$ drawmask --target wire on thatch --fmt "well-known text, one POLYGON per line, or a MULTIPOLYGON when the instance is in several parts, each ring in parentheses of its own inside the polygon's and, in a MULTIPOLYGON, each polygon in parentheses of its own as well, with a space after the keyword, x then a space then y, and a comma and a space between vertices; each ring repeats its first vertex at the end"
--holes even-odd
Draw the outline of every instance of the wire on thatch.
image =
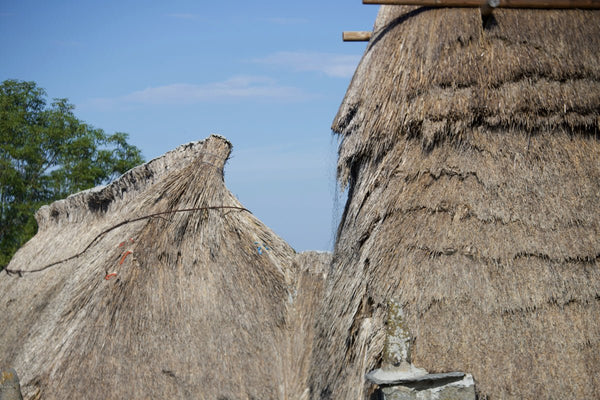
POLYGON ((230 209, 244 211, 251 213, 252 212, 243 207, 231 206, 208 206, 206 207, 200 207, 159 212, 123 221, 103 231, 93 238, 83 250, 76 254, 64 259, 50 263, 40 268, 32 270, 10 269, 5 267, 4 271, 9 275, 17 275, 21 277, 26 273, 32 273, 41 272, 55 266, 77 258, 81 256, 85 253, 102 237, 108 233, 124 225, 148 219, 159 217, 163 215, 179 213, 219 209, 230 209))

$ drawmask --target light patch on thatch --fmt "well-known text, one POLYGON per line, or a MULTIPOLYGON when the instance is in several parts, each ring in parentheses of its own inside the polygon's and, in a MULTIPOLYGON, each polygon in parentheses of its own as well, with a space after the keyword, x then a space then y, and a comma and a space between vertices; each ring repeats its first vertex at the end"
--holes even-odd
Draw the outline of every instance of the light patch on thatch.
POLYGON ((306 337, 311 337, 313 309, 320 296, 324 268, 330 255, 297 255, 294 250, 244 208, 223 184, 223 168, 232 147, 223 137, 213 136, 203 141, 191 143, 132 170, 111 185, 83 192, 41 209, 38 213, 39 233, 17 253, 7 268, 24 271, 22 277, 2 275, 0 279, 0 326, 4 327, 0 340, 1 362, 18 370, 25 398, 63 399, 68 398, 103 399, 150 398, 263 399, 287 398, 306 389, 307 361, 297 361, 311 356, 296 353, 306 337), (72 256, 97 238, 96 242, 80 256, 35 273, 26 272, 72 256), (98 236, 121 222, 143 216, 185 209, 197 210, 165 214, 128 223, 98 236))
POLYGON ((349 185, 349 197, 340 228, 326 290, 328 294, 320 314, 311 377, 312 398, 364 398, 369 391, 363 375, 383 362, 388 305, 392 299, 401 305, 407 330, 413 338, 411 362, 431 372, 463 371, 473 374, 482 398, 599 398, 600 390, 600 161, 600 11, 495 10, 494 21, 483 21, 478 10, 382 6, 373 36, 332 126, 341 137, 338 168, 340 183, 349 185))

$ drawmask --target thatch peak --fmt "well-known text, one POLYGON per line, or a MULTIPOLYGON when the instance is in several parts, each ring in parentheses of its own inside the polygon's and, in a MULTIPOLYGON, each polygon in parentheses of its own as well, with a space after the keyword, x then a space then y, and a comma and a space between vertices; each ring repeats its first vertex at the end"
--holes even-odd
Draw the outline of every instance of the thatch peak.
POLYGON ((107 185, 99 186, 70 195, 66 198, 41 207, 36 213, 36 219, 40 230, 46 229, 49 223, 65 223, 77 221, 99 213, 104 213, 119 206, 120 202, 134 197, 165 175, 185 166, 192 160, 202 154, 206 156, 207 162, 212 162, 217 170, 222 171, 225 163, 230 155, 232 145, 224 136, 213 134, 206 139, 199 141, 193 141, 179 146, 175 149, 168 152, 128 171, 112 182, 107 185))
POLYGON ((61 399, 66 398, 106 399, 141 398, 298 398, 306 389, 315 308, 320 296, 327 255, 313 253, 299 254, 241 205, 224 185, 223 168, 232 146, 225 138, 214 135, 203 141, 190 143, 134 169, 106 187, 86 191, 50 205, 39 213, 43 226, 31 240, 17 252, 8 267, 24 276, 0 274, 0 326, 6 328, 0 336, 0 362, 18 370, 25 398, 61 399))

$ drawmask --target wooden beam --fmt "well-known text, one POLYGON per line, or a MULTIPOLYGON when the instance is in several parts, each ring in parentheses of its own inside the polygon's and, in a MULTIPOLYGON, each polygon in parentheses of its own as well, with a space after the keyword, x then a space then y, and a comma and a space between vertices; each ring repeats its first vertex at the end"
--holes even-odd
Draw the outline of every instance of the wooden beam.
POLYGON ((370 40, 372 36, 372 32, 368 31, 344 31, 343 34, 343 41, 368 41, 370 40))
MULTIPOLYGON (((549 9, 553 8, 560 9, 578 8, 583 9, 600 9, 600 0, 499 0, 497 8, 534 8, 549 9)), ((363 0, 363 4, 400 5, 438 6, 439 7, 479 7, 487 3, 485 0, 363 0)))

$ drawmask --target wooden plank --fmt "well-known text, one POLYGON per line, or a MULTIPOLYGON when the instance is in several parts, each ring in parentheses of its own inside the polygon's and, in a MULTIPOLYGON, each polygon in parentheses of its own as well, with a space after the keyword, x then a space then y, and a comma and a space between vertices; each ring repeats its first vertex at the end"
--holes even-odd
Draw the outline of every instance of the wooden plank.
POLYGON ((368 31, 344 31, 343 34, 343 41, 368 41, 370 40, 372 36, 372 32, 368 31))
MULTIPOLYGON (((553 8, 562 9, 576 8, 585 9, 600 9, 600 0, 499 0, 498 8, 534 8, 549 9, 553 8)), ((400 5, 438 6, 439 7, 479 7, 486 3, 484 0, 363 0, 363 4, 400 5)))

